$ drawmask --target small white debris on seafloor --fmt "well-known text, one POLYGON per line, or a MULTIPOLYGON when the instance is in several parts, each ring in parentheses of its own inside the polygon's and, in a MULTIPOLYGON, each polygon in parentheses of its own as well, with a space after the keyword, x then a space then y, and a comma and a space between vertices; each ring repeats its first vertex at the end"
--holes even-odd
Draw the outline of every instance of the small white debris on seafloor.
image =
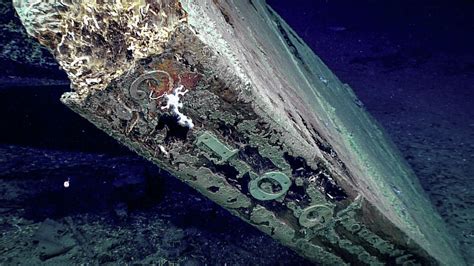
POLYGON ((179 108, 182 108, 183 104, 181 103, 180 102, 180 97, 185 95, 188 91, 189 90, 184 90, 184 85, 179 85, 181 86, 176 87, 173 92, 172 94, 165 94, 164 97, 167 101, 166 106, 163 106, 162 109, 170 109, 171 107, 171 112, 176 115, 178 116, 178 123, 183 126, 190 128, 190 129, 194 127, 194 125, 191 119, 179 111, 179 108))
POLYGON ((69 179, 65 181, 64 181, 63 185, 65 188, 69 188, 70 184, 70 179, 69 179))

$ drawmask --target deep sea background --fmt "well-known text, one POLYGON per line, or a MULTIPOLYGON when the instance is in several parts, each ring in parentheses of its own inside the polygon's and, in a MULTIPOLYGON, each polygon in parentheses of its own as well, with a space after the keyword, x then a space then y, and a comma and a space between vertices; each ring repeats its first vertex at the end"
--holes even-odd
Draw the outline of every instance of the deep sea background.
MULTIPOLYGON (((67 78, 48 53, 26 37, 11 9, 10 1, 0 0, 0 263, 37 263, 96 262, 101 263, 152 262, 179 262, 185 265, 218 264, 303 265, 307 262, 250 226, 242 222, 194 191, 120 145, 60 103, 59 96, 69 90, 67 78), (58 241, 52 245, 47 238, 52 234, 58 241), (65 189, 62 183, 70 179, 71 188, 65 189)), ((342 81, 350 85, 371 114, 383 125, 416 173, 428 195, 446 222, 450 231, 460 242, 463 253, 470 266, 474 264, 474 1, 406 0, 377 1, 373 0, 267 0, 269 4, 283 17, 342 81)))

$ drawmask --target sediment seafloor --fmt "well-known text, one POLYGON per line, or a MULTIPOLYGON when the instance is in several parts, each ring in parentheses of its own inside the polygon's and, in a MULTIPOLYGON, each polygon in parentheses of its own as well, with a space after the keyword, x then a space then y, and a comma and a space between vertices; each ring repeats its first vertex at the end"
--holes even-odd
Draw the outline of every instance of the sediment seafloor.
MULTIPOLYGON (((87 91, 80 81, 88 83, 87 79, 72 79, 77 92, 63 97, 64 102, 103 129, 143 155, 197 188, 204 194, 313 261, 328 264, 358 261, 363 262, 425 263, 448 262, 458 263, 455 248, 410 171, 373 121, 364 111, 347 86, 340 83, 293 33, 271 10, 267 10, 260 1, 252 5, 240 6, 239 13, 225 4, 205 8, 197 6, 187 7, 188 21, 192 25, 192 12, 204 12, 220 11, 218 18, 225 20, 224 26, 235 30, 242 26, 232 19, 232 14, 257 11, 273 29, 281 38, 274 40, 280 46, 286 48, 273 54, 282 65, 290 63, 283 76, 294 70, 296 75, 285 82, 264 79, 280 77, 271 73, 252 81, 256 87, 266 85, 283 94, 273 99, 273 91, 250 89, 250 98, 240 83, 251 68, 239 74, 232 66, 222 69, 223 62, 197 37, 200 30, 191 31, 182 26, 177 27, 159 55, 145 58, 126 75, 112 79, 105 89, 96 84, 97 91, 87 91), (183 99, 183 112, 194 121, 180 123, 167 113, 161 114, 150 100, 158 100, 162 95, 169 100, 179 92, 171 81, 183 84, 187 91, 183 99), (305 79, 305 70, 312 74, 312 66, 317 66, 317 80, 305 79), (319 100, 318 105, 305 104, 303 97, 319 100), (260 99, 271 99, 269 103, 251 104, 260 99), (155 83, 148 87, 142 86, 148 79, 155 83), (278 84, 293 85, 285 91, 278 84), (153 125, 152 132, 147 131, 147 123, 153 125), (142 121, 144 113, 151 116, 142 121), (298 86, 302 80, 309 84, 298 86), (281 187, 272 192, 272 186, 281 187), (201 150, 195 157, 196 147, 201 150), (159 135, 164 128, 167 134, 159 135), (434 227, 439 232, 431 234, 434 227), (444 251, 450 257, 442 257, 444 251)), ((264 59, 273 50, 263 48, 264 59)), ((247 52, 251 53, 253 43, 248 41, 247 52)), ((224 52, 233 52, 223 45, 224 52)))

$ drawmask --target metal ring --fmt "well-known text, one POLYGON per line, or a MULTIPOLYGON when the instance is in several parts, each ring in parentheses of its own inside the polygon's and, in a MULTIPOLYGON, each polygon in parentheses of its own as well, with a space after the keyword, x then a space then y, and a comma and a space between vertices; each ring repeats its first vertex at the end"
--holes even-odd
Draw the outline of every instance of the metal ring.
POLYGON ((249 182, 249 190, 251 195, 255 198, 259 200, 272 200, 280 197, 286 193, 291 185, 291 181, 287 175, 281 172, 269 172, 249 182), (268 192, 261 188, 261 183, 266 180, 273 181, 277 183, 281 186, 281 190, 277 192, 268 192))
POLYGON ((329 207, 325 205, 314 205, 308 207, 304 209, 299 218, 299 223, 304 227, 308 228, 313 227, 319 225, 319 226, 323 226, 327 224, 329 220, 331 220, 333 213, 332 209, 329 207))
POLYGON ((141 90, 138 89, 139 85, 146 80, 151 79, 155 81, 159 84, 161 83, 161 80, 157 78, 157 74, 162 72, 160 71, 151 71, 141 75, 133 81, 130 87, 130 96, 136 100, 141 100, 145 99, 148 95, 145 91, 141 90))

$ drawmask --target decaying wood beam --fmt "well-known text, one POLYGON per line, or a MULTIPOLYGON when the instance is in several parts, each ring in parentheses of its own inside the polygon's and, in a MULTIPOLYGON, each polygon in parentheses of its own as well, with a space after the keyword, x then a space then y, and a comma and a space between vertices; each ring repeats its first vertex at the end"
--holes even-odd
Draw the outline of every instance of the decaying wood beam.
POLYGON ((424 194, 413 173, 380 127, 364 109, 348 85, 341 83, 311 50, 263 0, 198 0, 173 0, 57 1, 14 0, 15 7, 27 31, 50 49, 71 80, 73 91, 62 95, 62 102, 122 143, 196 189, 234 214, 311 260, 325 265, 362 264, 430 264, 463 265, 456 243, 448 234, 442 221, 424 194))

